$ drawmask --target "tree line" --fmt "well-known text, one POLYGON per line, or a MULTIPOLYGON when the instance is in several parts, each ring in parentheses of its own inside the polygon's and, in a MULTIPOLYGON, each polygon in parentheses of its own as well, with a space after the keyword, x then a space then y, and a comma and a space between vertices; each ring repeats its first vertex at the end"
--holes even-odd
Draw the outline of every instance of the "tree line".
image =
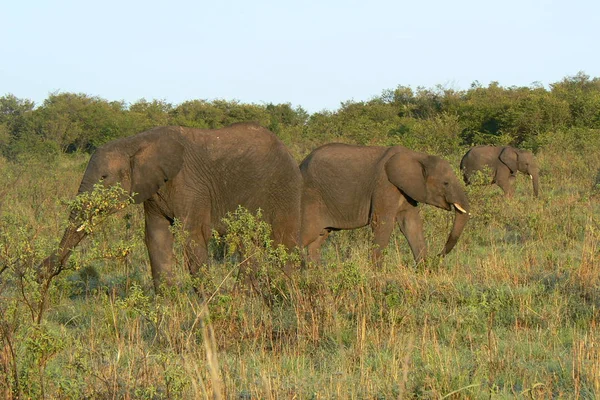
POLYGON ((176 105, 160 100, 140 100, 132 104, 108 100, 82 93, 52 93, 39 107, 32 101, 7 94, 0 98, 0 154, 11 161, 33 156, 48 157, 71 152, 90 152, 100 145, 115 139, 132 135, 156 126, 175 125, 204 128, 219 128, 236 122, 255 121, 274 131, 299 156, 320 144, 335 141, 361 144, 404 145, 419 150, 447 154, 458 148, 480 144, 510 144, 536 151, 553 135, 571 135, 600 136, 600 79, 581 72, 545 87, 537 83, 524 87, 504 87, 493 81, 486 87, 475 81, 468 90, 455 90, 440 85, 430 88, 401 86, 387 90, 367 101, 345 101, 334 111, 326 110, 310 114, 300 106, 294 107, 289 103, 277 104, 245 104, 238 101, 216 100, 190 100, 176 105))

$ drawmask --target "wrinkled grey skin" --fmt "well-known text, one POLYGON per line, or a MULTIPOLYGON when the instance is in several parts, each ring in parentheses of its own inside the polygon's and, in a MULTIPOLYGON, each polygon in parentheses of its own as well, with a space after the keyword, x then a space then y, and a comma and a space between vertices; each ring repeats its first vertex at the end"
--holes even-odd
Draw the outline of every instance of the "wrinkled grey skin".
MULTIPOLYGON (((143 203, 145 215, 145 241, 148 250, 155 289, 159 290, 161 284, 173 284, 173 235, 169 229, 175 219, 181 220, 185 231, 189 233, 189 241, 185 248, 185 259, 191 274, 195 275, 208 256, 207 245, 211 235, 211 229, 223 230, 221 218, 241 205, 252 211, 261 208, 264 220, 272 224, 274 241, 291 249, 299 244, 300 216, 300 204, 302 180, 297 164, 281 141, 267 129, 252 123, 242 123, 215 130, 209 130, 177 127, 160 127, 126 138, 111 142, 97 149, 90 160, 79 188, 79 193, 90 191, 100 180, 106 187, 118 182, 130 193, 135 193, 135 203, 143 203)), ((72 250, 86 235, 83 230, 78 231, 71 215, 71 223, 64 233, 58 251, 43 262, 44 269, 60 267, 66 262, 72 250)))
POLYGON ((330 231, 354 229, 370 225, 374 235, 373 260, 379 264, 382 249, 387 246, 392 232, 397 222, 408 242, 417 263, 423 261, 426 251, 422 220, 418 208, 418 203, 424 203, 455 212, 454 224, 441 255, 447 254, 455 245, 469 218, 469 202, 460 182, 448 162, 438 157, 413 151, 401 146, 387 147, 358 146, 333 143, 318 148, 306 157, 300 166, 304 182, 302 201, 302 246, 308 246, 308 261, 318 261, 320 248, 330 231))
POLYGON ((475 171, 483 170, 487 166, 490 168, 493 174, 492 184, 497 184, 509 198, 514 194, 516 175, 518 171, 531 176, 534 196, 539 197, 539 169, 532 153, 528 151, 521 150, 508 146, 476 146, 468 151, 462 158, 460 165, 464 180, 467 185, 470 184, 470 178, 475 171))

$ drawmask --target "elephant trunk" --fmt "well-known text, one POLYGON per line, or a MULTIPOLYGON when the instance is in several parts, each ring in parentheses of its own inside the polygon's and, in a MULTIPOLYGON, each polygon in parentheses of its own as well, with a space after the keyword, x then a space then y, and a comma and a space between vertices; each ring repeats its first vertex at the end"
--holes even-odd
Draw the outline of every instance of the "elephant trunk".
MULTIPOLYGON (((77 222, 77 217, 75 212, 71 212, 68 225, 64 232, 60 243, 56 251, 45 259, 42 262, 38 267, 38 277, 49 278, 60 273, 71 254, 74 247, 76 247, 87 234, 77 222)), ((94 156, 90 161, 78 190, 78 195, 85 192, 91 192, 93 188, 93 183, 99 181, 91 177, 93 168, 91 167, 94 163, 94 156)))
POLYGON ((467 209, 469 208, 460 210, 455 205, 455 217, 453 227, 450 233, 446 243, 440 255, 444 256, 450 252, 456 244, 468 220, 470 215, 467 209))
POLYGON ((76 224, 75 215, 71 214, 68 227, 65 230, 59 246, 56 252, 45 259, 38 267, 38 273, 40 277, 49 278, 59 273, 63 269, 64 265, 70 256, 74 247, 76 247, 88 234, 76 224))
POLYGON ((533 187, 533 192, 535 197, 539 197, 539 176, 537 172, 537 171, 531 174, 533 187))

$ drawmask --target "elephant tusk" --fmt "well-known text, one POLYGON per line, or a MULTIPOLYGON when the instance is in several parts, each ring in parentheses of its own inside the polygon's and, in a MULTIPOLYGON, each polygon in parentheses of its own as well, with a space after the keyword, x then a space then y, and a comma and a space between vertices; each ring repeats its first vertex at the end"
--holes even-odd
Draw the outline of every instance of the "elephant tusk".
POLYGON ((461 212, 461 213, 465 213, 466 215, 467 211, 464 208, 457 203, 453 203, 453 204, 457 210, 461 212))
POLYGON ((75 232, 79 232, 85 228, 85 224, 83 224, 75 230, 77 231, 75 232))
POLYGON ((533 179, 533 177, 530 173, 529 176, 532 181, 533 179))

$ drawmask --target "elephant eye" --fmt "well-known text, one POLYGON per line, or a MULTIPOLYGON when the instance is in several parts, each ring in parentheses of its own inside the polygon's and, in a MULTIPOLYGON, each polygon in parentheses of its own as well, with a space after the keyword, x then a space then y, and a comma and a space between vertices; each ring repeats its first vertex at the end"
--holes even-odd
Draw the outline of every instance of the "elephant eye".
POLYGON ((102 175, 100 178, 100 180, 104 180, 109 176, 107 175, 102 175))
POLYGON ((450 185, 449 184, 449 181, 445 181, 442 183, 446 186, 450 185))

